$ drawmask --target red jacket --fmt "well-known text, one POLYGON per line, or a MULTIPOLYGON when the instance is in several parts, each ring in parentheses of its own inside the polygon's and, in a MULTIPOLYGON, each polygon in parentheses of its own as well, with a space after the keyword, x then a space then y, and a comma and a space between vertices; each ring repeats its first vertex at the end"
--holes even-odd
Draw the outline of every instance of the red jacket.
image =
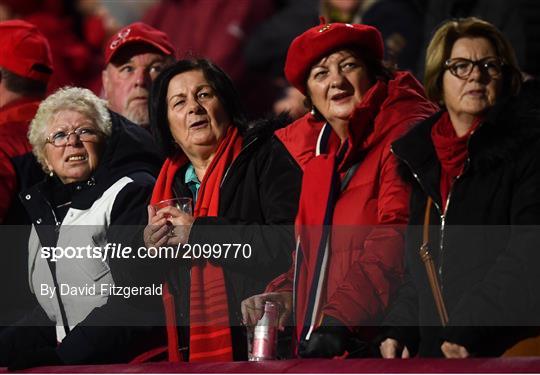
MULTIPOLYGON (((351 328, 375 323, 383 314, 387 306, 389 298, 401 282, 403 271, 403 231, 408 218, 409 189, 406 183, 402 182, 397 173, 397 161, 391 153, 390 144, 412 126, 435 112, 435 106, 426 99, 421 85, 408 73, 397 73, 394 79, 386 83, 378 82, 369 91, 353 113, 348 126, 350 146, 338 168, 342 180, 349 166, 359 162, 357 169, 343 191, 339 193, 334 205, 329 256, 318 310, 314 328, 321 322, 323 315, 328 315, 339 320, 351 328)), ((306 236, 306 225, 321 225, 328 196, 318 194, 319 186, 324 186, 329 176, 322 173, 322 167, 328 158, 327 154, 316 154, 319 135, 324 124, 313 120, 312 115, 308 114, 276 133, 304 170, 301 200, 300 206, 305 205, 311 214, 304 217, 297 217, 296 230, 300 245, 302 260, 297 270, 295 307, 297 335, 300 340, 304 325, 310 325, 305 316, 311 316, 313 301, 308 292, 322 273, 316 270, 317 244, 312 234, 306 236), (309 196, 305 195, 305 190, 311 190, 309 196)), ((278 277, 267 287, 267 291, 293 291, 294 265, 289 272, 278 277)), ((336 134, 332 130, 329 142, 335 153, 340 143, 336 134)))
POLYGON ((5 216, 18 189, 17 184, 17 176, 11 160, 14 157, 25 154, 31 151, 31 147, 27 137, 28 130, 30 122, 34 117, 40 102, 40 100, 25 98, 10 103, 0 109, 0 224, 4 221, 5 216))

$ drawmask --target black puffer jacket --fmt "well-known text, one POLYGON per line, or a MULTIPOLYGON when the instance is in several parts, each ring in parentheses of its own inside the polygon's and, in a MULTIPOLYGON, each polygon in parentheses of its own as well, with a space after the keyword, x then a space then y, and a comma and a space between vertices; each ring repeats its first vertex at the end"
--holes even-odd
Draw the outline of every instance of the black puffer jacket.
POLYGON ((483 124, 471 137, 469 143, 469 157, 464 172, 453 185, 445 212, 441 212, 440 179, 440 165, 430 136, 432 128, 440 114, 421 123, 393 145, 393 152, 401 160, 413 187, 410 203, 410 222, 407 233, 406 261, 407 278, 391 307, 385 323, 388 327, 383 336, 397 339, 422 356, 441 356, 440 346, 444 340, 465 346, 471 354, 489 356, 499 355, 522 337, 535 334, 537 329, 524 326, 540 326, 540 271, 540 112, 538 83, 534 82, 525 85, 519 97, 505 100, 492 110, 483 124), (428 194, 435 201, 430 214, 430 250, 434 258, 449 318, 449 325, 442 330, 424 265, 419 256, 426 203, 428 194))

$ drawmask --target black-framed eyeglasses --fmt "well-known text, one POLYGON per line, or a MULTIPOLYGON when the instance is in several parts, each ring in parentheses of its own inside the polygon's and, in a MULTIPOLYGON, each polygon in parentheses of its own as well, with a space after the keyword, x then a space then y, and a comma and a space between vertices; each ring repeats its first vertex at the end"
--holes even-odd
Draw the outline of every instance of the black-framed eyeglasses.
POLYGON ((449 70, 451 74, 461 79, 468 79, 475 67, 476 65, 483 74, 488 74, 491 78, 496 79, 501 77, 504 63, 500 58, 494 57, 488 57, 483 59, 475 61, 463 58, 452 58, 445 61, 445 69, 449 70))
POLYGON ((67 131, 60 130, 52 133, 46 138, 46 142, 50 143, 56 147, 61 147, 66 146, 68 142, 71 135, 76 135, 80 141, 85 142, 93 142, 97 141, 101 132, 94 128, 85 127, 81 127, 74 130, 66 132, 67 131))

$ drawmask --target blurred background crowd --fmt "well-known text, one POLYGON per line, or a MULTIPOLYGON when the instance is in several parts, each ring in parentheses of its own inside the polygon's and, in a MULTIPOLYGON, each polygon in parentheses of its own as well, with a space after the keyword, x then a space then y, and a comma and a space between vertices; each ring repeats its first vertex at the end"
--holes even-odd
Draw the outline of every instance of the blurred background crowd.
POLYGON ((241 93, 250 116, 256 117, 273 110, 277 113, 287 109, 293 118, 300 117, 307 110, 303 105, 303 95, 288 85, 282 72, 288 47, 291 41, 304 30, 319 23, 319 16, 324 16, 328 22, 364 23, 377 27, 383 35, 386 51, 385 60, 388 65, 411 71, 417 78, 422 79, 425 50, 435 28, 446 19, 474 15, 490 22, 500 29, 513 45, 522 71, 533 76, 538 76, 540 68, 537 62, 540 56, 540 3, 533 0, 450 0, 273 0, 74 0, 0 0, 0 21, 17 18, 32 22, 46 36, 51 45, 55 69, 49 85, 50 93, 65 85, 86 87, 99 95, 101 91, 101 73, 104 63, 102 50, 107 40, 122 27, 133 22, 142 21, 166 33, 178 52, 178 58, 191 57, 205 57, 216 63, 231 77, 241 93))

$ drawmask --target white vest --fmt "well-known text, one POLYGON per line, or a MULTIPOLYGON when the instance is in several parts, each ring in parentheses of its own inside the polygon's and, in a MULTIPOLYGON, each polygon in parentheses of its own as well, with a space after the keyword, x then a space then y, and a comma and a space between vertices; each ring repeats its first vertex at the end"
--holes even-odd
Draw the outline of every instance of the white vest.
MULTIPOLYGON (((36 230, 33 225, 29 240, 29 279, 31 291, 35 294, 38 301, 50 319, 57 324, 57 339, 60 343, 66 335, 64 328, 58 300, 58 294, 62 293, 61 297, 70 329, 85 319, 94 308, 104 305, 108 300, 108 288, 104 288, 103 294, 101 285, 114 285, 114 281, 109 268, 108 260, 88 258, 86 250, 80 253, 82 259, 76 257, 80 254, 73 252, 65 254, 70 257, 75 254, 74 258, 63 257, 56 261, 56 274, 58 285, 61 290, 55 290, 51 297, 51 291, 54 285, 50 269, 46 259, 36 230), (69 293, 75 290, 75 295, 69 293)), ((117 195, 132 179, 128 177, 123 177, 106 190, 92 205, 89 209, 83 210, 71 208, 68 211, 59 228, 57 247, 64 249, 68 247, 97 247, 104 248, 107 243, 106 235, 111 219, 111 212, 117 195)))

